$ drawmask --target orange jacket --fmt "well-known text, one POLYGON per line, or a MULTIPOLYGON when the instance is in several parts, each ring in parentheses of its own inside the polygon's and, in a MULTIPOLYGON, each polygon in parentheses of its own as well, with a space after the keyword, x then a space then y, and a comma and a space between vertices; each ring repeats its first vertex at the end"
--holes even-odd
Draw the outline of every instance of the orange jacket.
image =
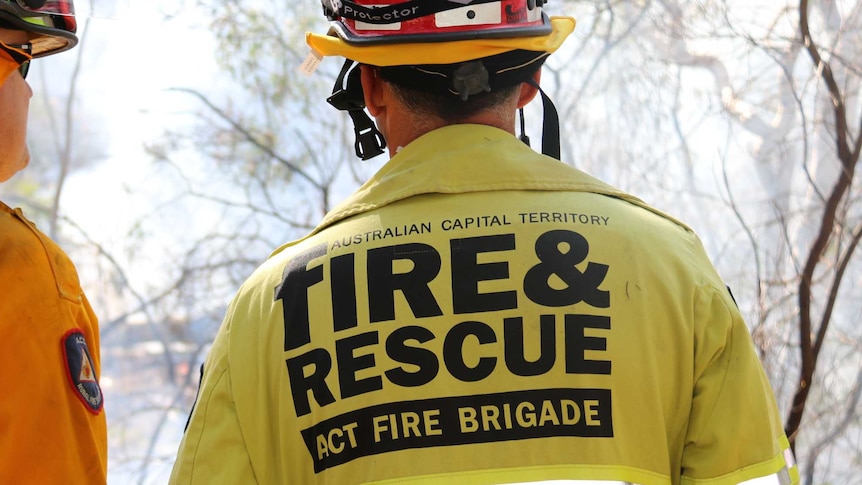
POLYGON ((4 343, 0 357, 3 380, 3 391, 0 406, 0 483, 39 483, 102 484, 106 482, 107 454, 107 434, 102 392, 98 380, 100 373, 98 322, 81 288, 75 268, 64 252, 20 213, 0 202, 0 330, 4 343))

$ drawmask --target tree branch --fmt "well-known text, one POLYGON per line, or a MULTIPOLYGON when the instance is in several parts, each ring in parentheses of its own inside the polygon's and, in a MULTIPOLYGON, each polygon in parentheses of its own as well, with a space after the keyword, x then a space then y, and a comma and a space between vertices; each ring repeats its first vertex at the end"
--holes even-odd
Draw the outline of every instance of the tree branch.
POLYGON ((817 359, 830 322, 831 314, 824 314, 816 333, 816 341, 812 343, 812 306, 814 274, 826 249, 832 240, 837 211, 841 201, 845 196, 851 185, 858 158, 858 146, 851 149, 847 141, 848 131, 845 106, 842 94, 829 65, 821 56, 818 49, 811 36, 808 13, 808 0, 800 0, 799 13, 799 24, 803 44, 829 91, 836 125, 835 134, 838 158, 841 165, 841 171, 823 209, 820 228, 813 242, 801 275, 798 292, 800 315, 799 329, 801 364, 799 382, 785 428, 791 447, 795 450, 795 440, 804 412, 816 368, 817 359))
POLYGON ((220 108, 214 105, 211 101, 198 91, 187 88, 171 88, 168 90, 188 93, 196 97, 223 120, 227 122, 230 126, 238 132, 248 141, 258 148, 284 165, 307 181, 316 188, 320 190, 326 190, 317 181, 298 166, 275 153, 272 148, 260 141, 244 127, 230 117, 220 108))

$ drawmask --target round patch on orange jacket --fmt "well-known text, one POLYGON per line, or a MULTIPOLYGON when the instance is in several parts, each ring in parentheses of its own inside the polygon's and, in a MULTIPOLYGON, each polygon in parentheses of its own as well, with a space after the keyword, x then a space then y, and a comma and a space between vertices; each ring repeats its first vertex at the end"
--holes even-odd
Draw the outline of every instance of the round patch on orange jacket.
POLYGON ((103 395, 96 374, 94 363, 89 351, 85 336, 80 329, 72 329, 64 335, 62 341, 69 381, 74 391, 90 412, 97 414, 101 411, 103 404, 103 395))

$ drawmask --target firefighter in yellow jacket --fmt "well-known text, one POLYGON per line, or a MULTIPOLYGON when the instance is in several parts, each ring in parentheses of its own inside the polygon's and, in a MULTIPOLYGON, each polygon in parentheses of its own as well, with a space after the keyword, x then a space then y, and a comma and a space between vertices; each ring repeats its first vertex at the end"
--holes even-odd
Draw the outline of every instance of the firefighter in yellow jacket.
POLYGON ((739 311, 696 237, 686 225, 559 161, 558 120, 547 96, 541 155, 516 137, 516 112, 538 94, 541 64, 575 27, 573 18, 545 16, 542 0, 381 2, 377 0, 326 0, 323 7, 333 25, 328 35, 307 35, 315 56, 347 57, 329 103, 350 113, 356 127, 356 154, 367 159, 388 146, 391 160, 353 195, 329 213, 311 234, 277 250, 238 290, 205 363, 201 385, 171 477, 173 484, 491 484, 536 483, 736 484, 754 479, 786 485, 799 479, 769 385, 739 311))
MULTIPOLYGON (((106 482, 107 440, 103 398, 98 379, 100 368, 97 319, 81 289, 75 268, 64 252, 18 210, 0 202, 0 330, 5 342, 0 360, 3 379, 3 396, 0 400, 0 484, 98 484, 106 482)), ((29 154, 26 142, 27 111, 32 92, 25 79, 31 59, 64 51, 76 45, 74 8, 71 0, 0 0, 0 182, 5 182, 28 164, 29 154)))

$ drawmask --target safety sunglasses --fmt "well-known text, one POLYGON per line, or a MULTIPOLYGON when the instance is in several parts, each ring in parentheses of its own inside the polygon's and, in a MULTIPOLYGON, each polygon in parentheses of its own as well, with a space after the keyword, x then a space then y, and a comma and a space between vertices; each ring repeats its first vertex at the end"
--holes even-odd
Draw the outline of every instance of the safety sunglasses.
POLYGON ((32 52, 32 43, 16 44, 7 44, 0 41, 0 48, 9 54, 13 60, 19 64, 18 70, 22 77, 26 79, 29 70, 32 52))

